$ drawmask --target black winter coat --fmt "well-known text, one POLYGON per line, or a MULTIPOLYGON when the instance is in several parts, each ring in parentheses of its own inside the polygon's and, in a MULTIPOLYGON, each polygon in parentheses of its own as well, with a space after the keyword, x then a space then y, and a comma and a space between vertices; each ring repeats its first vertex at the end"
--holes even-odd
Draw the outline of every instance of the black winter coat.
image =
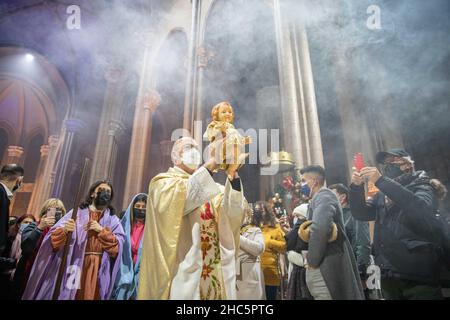
POLYGON ((358 220, 369 221, 375 220, 373 251, 376 265, 381 268, 381 278, 394 278, 414 281, 427 284, 437 284, 439 280, 439 246, 442 241, 440 230, 440 223, 435 215, 438 207, 438 202, 433 188, 428 177, 423 170, 410 174, 406 174, 395 180, 382 176, 375 185, 380 191, 370 200, 366 202, 364 196, 364 190, 363 186, 350 185, 349 201, 352 215, 358 220))
POLYGON ((1 183, 0 186, 0 257, 7 255, 6 249, 8 246, 8 240, 9 220, 9 212, 10 200, 9 200, 5 189, 1 183))

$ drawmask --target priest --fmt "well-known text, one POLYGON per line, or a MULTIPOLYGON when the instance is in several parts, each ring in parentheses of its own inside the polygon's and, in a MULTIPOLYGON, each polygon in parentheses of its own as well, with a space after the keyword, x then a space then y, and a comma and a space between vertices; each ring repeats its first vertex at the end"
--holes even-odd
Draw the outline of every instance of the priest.
POLYGON ((171 155, 174 166, 167 171, 154 177, 150 183, 143 243, 138 293, 138 299, 143 300, 173 299, 180 300, 207 300, 236 299, 236 273, 235 262, 239 247, 239 233, 244 214, 245 201, 242 184, 237 171, 247 156, 243 153, 236 156, 238 163, 228 165, 227 178, 224 186, 214 182, 212 176, 217 167, 215 150, 220 150, 219 144, 224 142, 218 139, 209 146, 209 160, 201 167, 201 156, 196 141, 185 136, 174 143, 171 155))

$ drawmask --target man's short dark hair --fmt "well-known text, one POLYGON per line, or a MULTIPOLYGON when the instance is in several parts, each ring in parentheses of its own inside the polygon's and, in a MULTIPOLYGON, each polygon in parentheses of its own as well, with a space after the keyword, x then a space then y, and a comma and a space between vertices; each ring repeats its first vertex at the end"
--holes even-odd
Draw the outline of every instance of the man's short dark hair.
POLYGON ((323 167, 319 165, 309 165, 311 166, 307 166, 301 169, 300 172, 302 175, 306 173, 314 173, 320 176, 321 183, 324 183, 326 177, 325 175, 325 171, 323 167))
POLYGON ((327 188, 334 190, 336 190, 339 195, 343 195, 342 194, 346 195, 346 199, 348 200, 349 195, 349 191, 347 187, 343 184, 342 183, 339 183, 331 185, 327 188))
POLYGON ((20 166, 16 164, 8 164, 4 166, 3 166, 0 173, 0 179, 3 180, 12 181, 18 178, 19 177, 24 175, 24 169, 20 166))

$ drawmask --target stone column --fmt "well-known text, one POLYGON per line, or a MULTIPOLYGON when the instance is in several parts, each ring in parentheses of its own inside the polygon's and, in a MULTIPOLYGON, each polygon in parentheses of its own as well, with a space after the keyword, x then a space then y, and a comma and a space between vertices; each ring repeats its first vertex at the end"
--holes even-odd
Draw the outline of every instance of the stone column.
POLYGON ((373 100, 366 98, 363 90, 367 88, 376 88, 379 97, 388 97, 389 89, 385 87, 383 68, 381 68, 374 62, 366 66, 364 72, 376 74, 376 80, 368 79, 364 87, 352 78, 358 69, 348 62, 355 60, 354 57, 365 53, 364 48, 341 43, 339 47, 336 47, 333 51, 332 59, 336 79, 335 90, 340 111, 348 168, 348 177, 351 177, 354 153, 361 152, 367 165, 376 165, 375 160, 375 155, 378 151, 393 148, 402 148, 404 144, 401 136, 398 131, 398 126, 390 111, 390 102, 388 98, 382 100, 383 112, 379 112, 379 106, 375 105, 373 100))
POLYGON ((113 67, 109 67, 105 74, 107 81, 107 88, 105 93, 104 102, 97 136, 96 147, 92 167, 90 183, 99 180, 107 179, 111 180, 114 170, 115 162, 117 155, 117 141, 125 129, 120 120, 120 110, 124 98, 123 93, 125 79, 121 68, 113 67))
POLYGON ((49 198, 54 182, 55 175, 56 171, 56 159, 58 151, 59 141, 58 136, 53 135, 48 138, 48 145, 41 146, 41 158, 39 166, 38 173, 34 189, 30 203, 27 211, 37 216, 39 210, 44 201, 49 198))
POLYGON ((84 122, 78 119, 73 118, 69 118, 64 121, 64 129, 56 164, 55 165, 54 180, 52 180, 52 197, 60 198, 66 178, 68 164, 70 160, 70 156, 72 152, 72 148, 75 136, 76 133, 85 128, 84 122))
POLYGON ((300 73, 301 78, 303 97, 301 105, 306 115, 306 123, 308 130, 308 142, 305 146, 308 148, 309 160, 311 164, 324 165, 324 159, 322 145, 320 128, 317 107, 312 69, 308 39, 304 26, 298 26, 295 29, 295 39, 299 60, 300 73))
POLYGON ((174 141, 168 140, 164 140, 160 142, 160 147, 162 158, 162 169, 163 171, 168 169, 172 164, 171 157, 171 152, 174 141))
POLYGON ((342 127, 346 152, 347 162, 348 177, 351 177, 353 160, 354 154, 358 152, 362 153, 366 164, 371 165, 375 165, 374 160, 376 151, 380 146, 377 145, 377 140, 375 136, 376 132, 370 132, 365 113, 363 107, 355 105, 355 95, 359 92, 358 88, 354 86, 355 82, 351 78, 353 71, 346 61, 350 61, 354 49, 351 48, 346 50, 337 47, 333 53, 333 63, 335 71, 336 83, 336 92, 337 100, 340 110, 342 127))
MULTIPOLYGON (((271 134, 271 130, 276 130, 281 131, 279 127, 282 115, 280 111, 280 90, 279 86, 269 86, 261 89, 257 92, 256 97, 257 112, 256 117, 256 122, 260 128, 267 129, 267 136, 265 140, 262 135, 258 135, 257 148, 260 157, 266 156, 271 152, 281 151, 282 146, 280 145, 280 141, 273 141, 271 134)), ((264 175, 259 175, 260 187, 260 192, 259 199, 267 199, 267 193, 271 193, 275 187, 274 176, 264 175)), ((268 159, 260 158, 260 162, 264 162, 268 159)), ((280 134, 277 135, 281 138, 280 134)))
POLYGON ((135 112, 129 156, 129 157, 123 203, 129 203, 134 195, 146 189, 143 179, 145 166, 145 160, 148 155, 151 141, 152 116, 161 102, 161 98, 158 92, 151 90, 139 96, 135 112))
POLYGON ((41 155, 34 187, 27 211, 28 212, 34 214, 37 219, 38 217, 39 211, 42 204, 38 202, 42 198, 41 196, 43 189, 43 183, 44 173, 49 153, 50 149, 50 145, 42 145, 40 149, 40 155, 41 155))
POLYGON ((303 166, 301 136, 296 92, 294 75, 293 71, 294 69, 292 53, 289 35, 288 23, 283 17, 280 0, 274 0, 274 14, 276 34, 277 49, 279 78, 280 84, 281 108, 282 116, 283 138, 286 151, 292 153, 298 166, 303 166))
POLYGON ((6 159, 5 164, 16 164, 21 165, 23 160, 22 157, 24 153, 24 149, 22 147, 18 146, 8 146, 7 151, 7 155, 6 159))
POLYGON ((97 180, 104 180, 102 179, 112 180, 117 157, 118 142, 123 133, 125 129, 123 124, 119 121, 114 120, 110 120, 107 127, 106 132, 100 133, 99 134, 97 141, 102 141, 97 143, 96 147, 96 151, 94 159, 94 165, 93 170, 91 174, 91 183, 97 180))
POLYGON ((304 28, 296 21, 290 21, 288 14, 289 8, 284 0, 274 0, 274 10, 280 87, 284 149, 293 154, 297 167, 302 167, 308 164, 318 164, 323 165, 323 154, 314 88, 308 42, 304 28))
MULTIPOLYGON (((208 111, 205 115, 203 108, 203 91, 202 93, 203 85, 203 81, 205 69, 207 68, 210 60, 214 57, 214 53, 210 52, 203 46, 199 46, 197 49, 197 70, 196 72, 197 76, 196 87, 194 88, 195 92, 194 96, 195 100, 193 105, 192 112, 194 112, 194 121, 202 121, 210 115, 208 111)), ((200 146, 202 145, 203 141, 203 132, 198 132, 193 127, 191 134, 200 146)), ((206 107, 212 107, 211 105, 206 107)))
POLYGON ((367 123, 370 125, 368 130, 372 130, 372 136, 374 136, 377 142, 376 145, 379 149, 375 151, 385 150, 393 148, 404 148, 404 142, 400 133, 399 124, 396 120, 395 115, 397 113, 393 108, 392 95, 390 92, 391 88, 388 87, 387 75, 384 66, 380 65, 380 61, 375 61, 367 66, 367 74, 375 74, 378 76, 370 79, 368 85, 371 88, 377 88, 377 93, 380 98, 376 105, 368 106, 368 116, 367 123), (380 106, 383 106, 383 111, 380 112, 380 106))
POLYGON ((198 99, 198 74, 197 70, 198 62, 198 49, 200 25, 201 14, 202 0, 192 0, 192 10, 191 31, 189 47, 188 68, 186 88, 183 121, 183 128, 188 130, 192 133, 193 122, 195 118, 195 110, 198 99))

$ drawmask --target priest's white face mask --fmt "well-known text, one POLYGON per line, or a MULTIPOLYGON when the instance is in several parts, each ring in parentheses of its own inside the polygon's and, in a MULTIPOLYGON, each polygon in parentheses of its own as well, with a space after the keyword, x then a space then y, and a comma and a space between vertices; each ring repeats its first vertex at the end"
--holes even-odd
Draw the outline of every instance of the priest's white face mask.
POLYGON ((187 149, 182 153, 181 160, 183 164, 187 167, 192 170, 196 170, 201 164, 202 161, 200 152, 196 149, 196 148, 192 147, 188 149, 187 149))
POLYGON ((191 174, 201 165, 202 161, 202 155, 198 149, 198 145, 196 141, 190 137, 183 137, 174 142, 171 153, 171 158, 174 165, 179 167, 183 170, 190 174, 191 174))

